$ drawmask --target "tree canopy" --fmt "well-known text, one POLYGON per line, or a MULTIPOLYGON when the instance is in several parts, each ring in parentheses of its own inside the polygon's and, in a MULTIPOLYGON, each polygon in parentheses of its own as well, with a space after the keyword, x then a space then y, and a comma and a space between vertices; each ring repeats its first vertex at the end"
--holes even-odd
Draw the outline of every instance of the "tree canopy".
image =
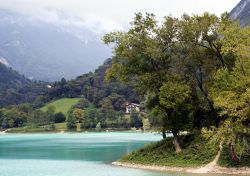
POLYGON ((106 73, 106 78, 109 80, 117 79, 131 84, 139 93, 145 97, 145 107, 153 115, 157 125, 162 127, 163 135, 167 129, 173 133, 176 152, 181 152, 181 147, 178 142, 178 135, 181 130, 191 131, 205 129, 209 130, 216 128, 217 134, 217 139, 227 138, 226 142, 232 146, 237 137, 242 135, 246 137, 246 130, 249 119, 249 65, 249 27, 242 29, 234 22, 230 20, 227 13, 222 14, 221 17, 212 14, 206 13, 202 15, 194 15, 190 16, 185 14, 179 20, 168 15, 160 24, 156 19, 154 14, 146 13, 145 15, 141 13, 137 13, 134 19, 131 23, 130 29, 126 32, 117 31, 106 34, 103 39, 106 44, 114 43, 112 66, 106 73), (226 128, 232 129, 232 133, 222 132, 226 128))

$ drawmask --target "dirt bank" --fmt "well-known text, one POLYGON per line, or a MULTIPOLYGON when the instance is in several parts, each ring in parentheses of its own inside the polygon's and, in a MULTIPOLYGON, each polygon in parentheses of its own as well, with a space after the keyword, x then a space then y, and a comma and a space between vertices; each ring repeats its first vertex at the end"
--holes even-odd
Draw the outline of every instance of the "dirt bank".
POLYGON ((111 164, 122 167, 127 167, 134 168, 151 170, 160 171, 180 172, 193 173, 211 173, 230 174, 250 174, 250 168, 246 167, 238 168, 227 168, 221 167, 217 165, 212 165, 210 162, 208 165, 201 167, 194 168, 190 167, 172 167, 164 166, 148 165, 144 165, 132 163, 116 162, 114 162, 111 164))

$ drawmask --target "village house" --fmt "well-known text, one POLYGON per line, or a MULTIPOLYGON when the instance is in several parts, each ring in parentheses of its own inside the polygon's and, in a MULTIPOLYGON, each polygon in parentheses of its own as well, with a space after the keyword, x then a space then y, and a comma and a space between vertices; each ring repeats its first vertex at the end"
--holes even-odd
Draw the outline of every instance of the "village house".
POLYGON ((141 111, 141 106, 139 104, 133 103, 127 103, 126 105, 126 109, 125 113, 128 114, 130 114, 132 111, 139 112, 141 111))

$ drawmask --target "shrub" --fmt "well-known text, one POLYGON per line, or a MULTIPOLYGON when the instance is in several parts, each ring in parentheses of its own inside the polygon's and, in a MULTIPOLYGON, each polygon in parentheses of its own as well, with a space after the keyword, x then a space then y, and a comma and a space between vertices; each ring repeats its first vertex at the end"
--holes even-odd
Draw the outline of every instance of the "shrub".
POLYGON ((59 112, 55 114, 55 123, 60 123, 65 122, 66 118, 66 117, 63 113, 59 112))
POLYGON ((74 129, 78 128, 77 127, 77 120, 74 116, 70 115, 69 115, 67 119, 67 128, 71 130, 74 129))

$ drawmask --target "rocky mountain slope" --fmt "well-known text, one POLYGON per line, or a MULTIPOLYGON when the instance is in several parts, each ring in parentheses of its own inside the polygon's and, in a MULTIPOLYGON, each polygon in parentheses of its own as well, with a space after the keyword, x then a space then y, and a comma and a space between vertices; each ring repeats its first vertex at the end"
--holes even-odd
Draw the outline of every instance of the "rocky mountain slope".
POLYGON ((234 20, 239 20, 241 26, 243 27, 247 26, 250 22, 250 0, 241 0, 237 5, 235 8, 234 7, 230 13, 231 18, 234 20))
MULTIPOLYGON (((102 43, 99 36, 92 31, 81 26, 79 27, 66 24, 65 25, 46 22, 41 20, 32 18, 23 14, 6 10, 0 10, 0 34, 1 38, 0 43, 0 58, 11 67, 27 77, 38 80, 52 81, 61 79, 63 77, 70 79, 87 72, 92 71, 111 55, 110 49, 103 44, 102 43)), ((62 16, 61 18, 67 18, 62 16)))

